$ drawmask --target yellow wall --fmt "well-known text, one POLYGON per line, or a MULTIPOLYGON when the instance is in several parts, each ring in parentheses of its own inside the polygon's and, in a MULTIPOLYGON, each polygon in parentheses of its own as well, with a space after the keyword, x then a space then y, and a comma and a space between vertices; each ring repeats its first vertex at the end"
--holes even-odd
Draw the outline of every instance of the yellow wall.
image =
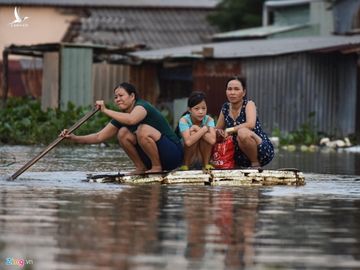
POLYGON ((74 15, 62 14, 57 8, 49 7, 28 7, 24 6, 20 7, 20 14, 22 18, 26 16, 30 18, 23 22, 24 26, 20 27, 15 27, 9 24, 15 19, 14 14, 14 6, 10 6, 6 7, 2 6, 0 8, 0 61, 2 58, 2 52, 5 46, 12 44, 21 45, 28 45, 42 43, 60 42, 64 35, 72 20, 77 17, 74 15))

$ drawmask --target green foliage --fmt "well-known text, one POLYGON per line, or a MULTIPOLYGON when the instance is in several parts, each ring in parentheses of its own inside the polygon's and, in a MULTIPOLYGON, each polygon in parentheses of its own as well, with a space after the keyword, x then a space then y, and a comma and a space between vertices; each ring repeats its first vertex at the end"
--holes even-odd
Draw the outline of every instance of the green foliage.
POLYGON ((315 113, 313 112, 311 113, 310 113, 307 121, 301 125, 299 129, 291 132, 289 133, 282 134, 280 130, 281 129, 276 128, 273 132, 272 135, 280 138, 280 145, 291 145, 289 144, 300 145, 300 144, 307 145, 318 144, 319 141, 322 136, 316 130, 316 126, 315 128, 314 121, 315 113))
POLYGON ((262 11, 264 0, 223 0, 217 5, 217 10, 212 14, 208 16, 208 20, 212 25, 218 26, 221 31, 228 31, 247 28, 261 26, 262 20, 262 11))
MULTIPOLYGON (((7 144, 47 144, 54 140, 64 128, 69 128, 91 109, 90 107, 75 107, 73 104, 69 103, 65 112, 58 109, 48 109, 45 113, 41 109, 40 101, 23 98, 10 98, 7 102, 7 107, 0 110, 0 143, 7 144)), ((95 132, 99 130, 109 122, 109 119, 105 114, 97 113, 79 128, 75 133, 80 135, 95 132)))

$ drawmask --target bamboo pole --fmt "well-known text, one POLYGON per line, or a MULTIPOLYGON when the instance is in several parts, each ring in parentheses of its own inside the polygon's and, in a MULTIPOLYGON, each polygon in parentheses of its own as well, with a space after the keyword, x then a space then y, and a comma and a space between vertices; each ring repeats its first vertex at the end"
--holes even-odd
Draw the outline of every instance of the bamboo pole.
MULTIPOLYGON (((56 139, 46 147, 43 151, 28 162, 11 176, 8 180, 14 180, 25 171, 34 164, 62 141, 65 137, 59 137, 56 139)), ((68 129, 68 134, 70 134, 76 130, 78 128, 96 113, 101 108, 95 108, 89 112, 84 116, 81 119, 68 129)))

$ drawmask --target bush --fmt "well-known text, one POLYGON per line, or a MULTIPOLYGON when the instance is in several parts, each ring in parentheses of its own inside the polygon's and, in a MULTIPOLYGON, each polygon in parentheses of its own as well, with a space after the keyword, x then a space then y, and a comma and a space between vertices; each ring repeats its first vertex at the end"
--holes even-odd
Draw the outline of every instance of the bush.
MULTIPOLYGON (((62 111, 59 109, 49 109, 45 112, 41 110, 41 105, 39 101, 27 98, 10 98, 7 102, 7 107, 0 110, 0 143, 7 144, 47 144, 54 140, 64 128, 69 128, 91 109, 91 107, 77 107, 70 103, 68 105, 66 111, 62 111)), ((110 120, 105 114, 97 113, 79 128, 75 133, 80 135, 95 132, 104 127, 110 120)))
POLYGON ((310 113, 308 117, 308 120, 300 126, 297 130, 287 133, 281 133, 280 129, 275 129, 272 134, 274 136, 279 137, 280 143, 280 145, 291 145, 289 144, 298 145, 302 144, 307 145, 318 144, 321 137, 325 136, 324 135, 316 131, 316 126, 315 128, 314 121, 315 113, 310 113))

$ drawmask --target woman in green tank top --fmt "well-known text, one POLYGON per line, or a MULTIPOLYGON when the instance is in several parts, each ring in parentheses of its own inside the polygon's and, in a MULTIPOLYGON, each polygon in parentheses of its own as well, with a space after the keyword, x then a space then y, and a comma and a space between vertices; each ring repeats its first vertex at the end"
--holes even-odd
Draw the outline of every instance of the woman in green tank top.
POLYGON ((102 112, 113 119, 103 129, 96 133, 83 136, 77 136, 73 134, 68 134, 66 129, 60 135, 78 143, 88 143, 90 144, 102 142, 116 135, 121 146, 135 165, 135 173, 147 173, 160 172, 164 170, 172 170, 181 165, 183 158, 183 149, 181 143, 167 121, 157 109, 148 102, 138 98, 137 92, 134 86, 125 82, 114 88, 114 100, 122 112, 112 110, 107 108, 103 100, 96 101, 96 105, 100 108, 102 112))

